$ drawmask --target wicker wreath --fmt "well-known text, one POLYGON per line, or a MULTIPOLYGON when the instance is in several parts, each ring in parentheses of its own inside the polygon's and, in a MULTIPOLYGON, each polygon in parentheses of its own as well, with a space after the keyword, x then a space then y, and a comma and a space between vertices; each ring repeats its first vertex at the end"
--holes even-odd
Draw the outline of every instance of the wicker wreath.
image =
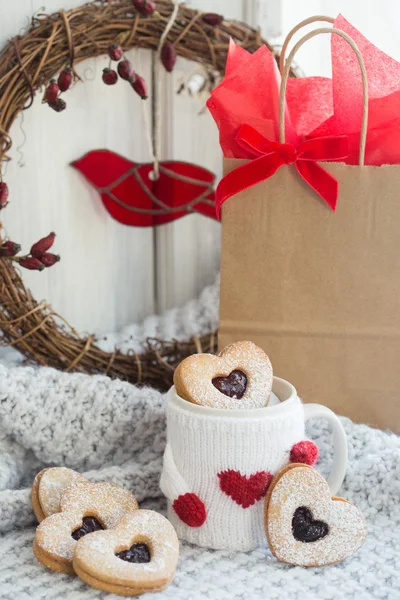
MULTIPOLYGON (((156 50, 174 6, 170 0, 157 0, 155 14, 146 17, 136 10, 131 0, 92 2, 67 12, 62 11, 49 15, 35 15, 26 34, 11 39, 0 54, 0 161, 7 160, 12 141, 8 133, 18 114, 32 104, 35 92, 44 86, 68 63, 76 75, 74 66, 85 59, 105 54, 109 45, 120 39, 125 51, 135 47, 156 50)), ((38 303, 24 284, 19 271, 11 262, 0 258, 0 302, 2 342, 19 350, 29 361, 67 371, 80 371, 90 374, 101 373, 140 384, 148 384, 164 390, 170 385, 175 365, 186 356, 195 352, 215 352, 217 348, 216 332, 184 342, 149 339, 140 353, 105 352, 99 348, 93 335, 83 337, 46 303, 38 303)), ((265 42, 258 31, 238 22, 224 21, 216 27, 205 23, 200 12, 181 5, 173 26, 168 35, 168 40, 174 44, 177 55, 198 62, 223 76, 230 37, 247 50, 253 52, 265 42)))

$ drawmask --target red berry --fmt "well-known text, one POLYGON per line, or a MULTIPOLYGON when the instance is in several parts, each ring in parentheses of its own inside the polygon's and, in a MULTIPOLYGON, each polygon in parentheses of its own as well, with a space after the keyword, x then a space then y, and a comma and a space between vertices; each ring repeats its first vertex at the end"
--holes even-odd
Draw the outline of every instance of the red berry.
POLYGON ((39 240, 39 241, 32 245, 30 252, 31 255, 36 258, 41 258, 41 256, 51 248, 54 242, 56 234, 52 232, 47 236, 39 240))
POLYGON ((121 46, 117 44, 110 44, 108 48, 108 55, 111 59, 115 61, 119 61, 122 58, 123 54, 123 50, 121 46))
POLYGON ((20 244, 18 244, 12 241, 6 241, 1 245, 0 250, 0 256, 14 256, 19 252, 20 252, 21 248, 20 244))
POLYGON ((4 182, 0 182, 0 209, 4 208, 8 203, 8 198, 9 194, 8 185, 4 182))
POLYGON ((55 80, 51 80, 51 81, 47 88, 46 87, 45 96, 45 100, 50 103, 51 102, 55 102, 57 99, 59 91, 59 87, 56 81, 55 80))
POLYGON ((145 80, 140 76, 136 74, 130 81, 130 83, 135 92, 144 100, 147 99, 147 92, 145 80))
POLYGON ((118 73, 122 79, 129 81, 133 76, 134 75, 134 71, 132 65, 129 60, 125 59, 119 62, 117 67, 118 73))
POLYGON ((167 72, 172 72, 174 68, 176 61, 177 56, 176 55, 176 51, 174 45, 170 42, 166 42, 163 46, 161 53, 161 61, 163 65, 167 72))
POLYGON ((40 258, 40 262, 46 267, 50 267, 57 263, 59 260, 60 262, 60 256, 52 253, 45 252, 40 258))
POLYGON ((108 85, 113 85, 117 83, 118 79, 118 77, 117 72, 108 68, 104 68, 106 69, 103 69, 103 73, 102 78, 104 83, 108 85))
POLYGON ((216 13, 207 13, 202 15, 202 20, 207 24, 213 27, 217 27, 217 26, 221 25, 224 20, 223 16, 216 13))
POLYGON ((135 8, 144 16, 150 16, 154 13, 156 9, 156 5, 154 1, 152 0, 132 0, 132 2, 135 8))
POLYGON ((61 92, 64 92, 68 90, 73 80, 73 75, 72 70, 71 68, 67 68, 60 72, 58 79, 58 85, 61 92))
POLYGON ((58 97, 55 101, 49 102, 48 101, 48 106, 49 106, 54 110, 57 112, 62 112, 66 107, 67 106, 65 101, 62 98, 58 97))
POLYGON ((23 257, 18 261, 20 265, 21 266, 29 270, 37 270, 42 271, 45 267, 37 258, 31 257, 23 257))
POLYGON ((317 462, 319 453, 317 447, 314 442, 307 440, 303 440, 293 445, 293 446, 290 452, 290 462, 295 463, 301 463, 306 464, 312 466, 317 462))

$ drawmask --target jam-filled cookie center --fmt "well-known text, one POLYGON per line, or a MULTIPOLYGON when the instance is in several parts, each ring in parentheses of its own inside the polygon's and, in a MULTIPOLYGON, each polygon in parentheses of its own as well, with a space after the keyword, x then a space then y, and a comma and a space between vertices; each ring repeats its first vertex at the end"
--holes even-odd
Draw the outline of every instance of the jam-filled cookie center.
POLYGON ((74 531, 71 535, 77 541, 86 535, 95 531, 101 530, 105 529, 102 524, 98 520, 98 519, 92 516, 85 516, 82 521, 82 526, 74 531))
POLYGON ((151 559, 151 555, 148 546, 144 543, 138 543, 132 545, 129 549, 116 553, 116 556, 122 560, 132 563, 149 563, 151 559))
POLYGON ((320 520, 314 520, 312 513, 307 507, 303 506, 295 510, 292 520, 292 532, 295 540, 307 543, 314 542, 325 537, 329 532, 329 528, 328 524, 320 520))
POLYGON ((227 376, 222 376, 216 377, 212 379, 212 384, 223 394, 231 398, 237 399, 241 399, 244 395, 247 387, 247 377, 245 373, 240 370, 234 370, 227 376))

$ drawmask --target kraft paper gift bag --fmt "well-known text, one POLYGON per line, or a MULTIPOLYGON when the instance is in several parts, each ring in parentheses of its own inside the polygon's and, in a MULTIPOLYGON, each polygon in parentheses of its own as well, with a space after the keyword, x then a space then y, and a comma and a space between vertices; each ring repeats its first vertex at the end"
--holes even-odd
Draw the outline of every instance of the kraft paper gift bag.
MULTIPOLYGON (((379 165, 379 146, 384 160, 400 163, 399 126, 388 116, 391 126, 386 126, 382 112, 389 114, 388 95, 368 104, 367 78, 372 70, 370 52, 366 70, 358 47, 343 30, 347 28, 362 48, 369 43, 340 16, 340 30, 323 28, 309 33, 297 43, 289 57, 283 72, 277 116, 279 140, 270 138, 273 126, 256 119, 235 126, 221 118, 219 124, 225 155, 225 174, 217 193, 217 201, 222 210, 222 246, 219 344, 221 348, 241 339, 251 339, 269 354, 276 374, 293 382, 304 401, 325 404, 338 413, 380 427, 400 431, 400 206, 400 165, 394 164, 379 165), (304 120, 285 128, 290 112, 284 106, 287 78, 293 56, 302 43, 316 34, 334 32, 341 37, 336 56, 347 57, 343 68, 349 69, 349 58, 343 46, 355 53, 352 67, 362 73, 363 95, 352 108, 352 120, 359 119, 358 131, 351 129, 349 113, 340 115, 340 102, 335 102, 335 113, 317 125, 311 135, 295 138, 295 126, 304 127, 304 120), (234 134, 233 152, 227 151, 229 137, 234 134), (228 156, 246 156, 252 160, 236 159, 228 156), (368 128, 368 107, 371 119, 368 128)), ((315 99, 320 117, 324 119, 332 108, 332 100, 325 93, 320 103, 315 99)), ((214 118, 218 113, 218 89, 208 103, 214 118)), ((397 85, 400 90, 400 65, 396 63, 397 85)), ((318 82, 312 81, 308 90, 317 91, 318 82)), ((346 82, 354 96, 354 80, 346 82)), ((300 102, 312 101, 313 92, 300 102)), ((334 64, 333 77, 341 71, 334 64)), ((345 82, 338 84, 342 95, 345 82)))

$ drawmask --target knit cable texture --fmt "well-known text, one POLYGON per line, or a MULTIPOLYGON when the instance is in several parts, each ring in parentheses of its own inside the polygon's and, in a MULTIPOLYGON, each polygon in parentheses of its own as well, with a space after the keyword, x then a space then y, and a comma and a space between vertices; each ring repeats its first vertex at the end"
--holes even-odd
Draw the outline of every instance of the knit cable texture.
MULTIPOLYGON (((117 598, 86 586, 79 578, 47 571, 33 556, 34 516, 30 504, 29 489, 36 472, 47 465, 62 465, 77 469, 93 481, 114 481, 133 491, 142 506, 165 512, 166 505, 159 488, 159 484, 165 440, 164 396, 153 389, 141 389, 120 381, 112 381, 106 377, 62 373, 46 368, 7 367, 0 366, 0 598, 6 600, 73 600, 117 598)), ((368 520, 369 532, 366 542, 357 555, 339 564, 324 568, 292 567, 278 562, 271 554, 266 545, 252 552, 210 551, 184 543, 174 581, 162 594, 146 595, 149 600, 225 599, 334 600, 396 599, 400 597, 400 438, 396 435, 353 423, 348 419, 342 418, 349 442, 349 468, 340 494, 357 505, 368 520)), ((165 324, 166 315, 161 319, 162 328, 171 332, 196 333, 196 318, 200 323, 199 329, 216 326, 218 288, 214 285, 200 300, 173 313, 174 323, 165 324)), ((323 421, 314 421, 308 425, 307 436, 318 444, 321 458, 318 467, 324 475, 329 469, 331 447, 330 434, 323 421)), ((142 328, 143 338, 148 333, 142 328)))
MULTIPOLYGON (((289 451, 304 438, 304 410, 300 401, 290 402, 264 412, 263 416, 253 417, 232 417, 228 409, 216 417, 186 409, 175 402, 175 396, 172 391, 166 399, 167 433, 167 444, 160 487, 170 503, 168 515, 180 539, 206 548, 248 551, 259 547, 265 541, 263 501, 273 475, 290 462, 289 451), (188 520, 189 505, 182 498, 189 492, 195 493, 204 505, 206 519, 198 524, 202 527, 195 527, 188 520)), ((197 509, 192 499, 191 505, 194 510, 194 523, 198 523, 197 509)))

